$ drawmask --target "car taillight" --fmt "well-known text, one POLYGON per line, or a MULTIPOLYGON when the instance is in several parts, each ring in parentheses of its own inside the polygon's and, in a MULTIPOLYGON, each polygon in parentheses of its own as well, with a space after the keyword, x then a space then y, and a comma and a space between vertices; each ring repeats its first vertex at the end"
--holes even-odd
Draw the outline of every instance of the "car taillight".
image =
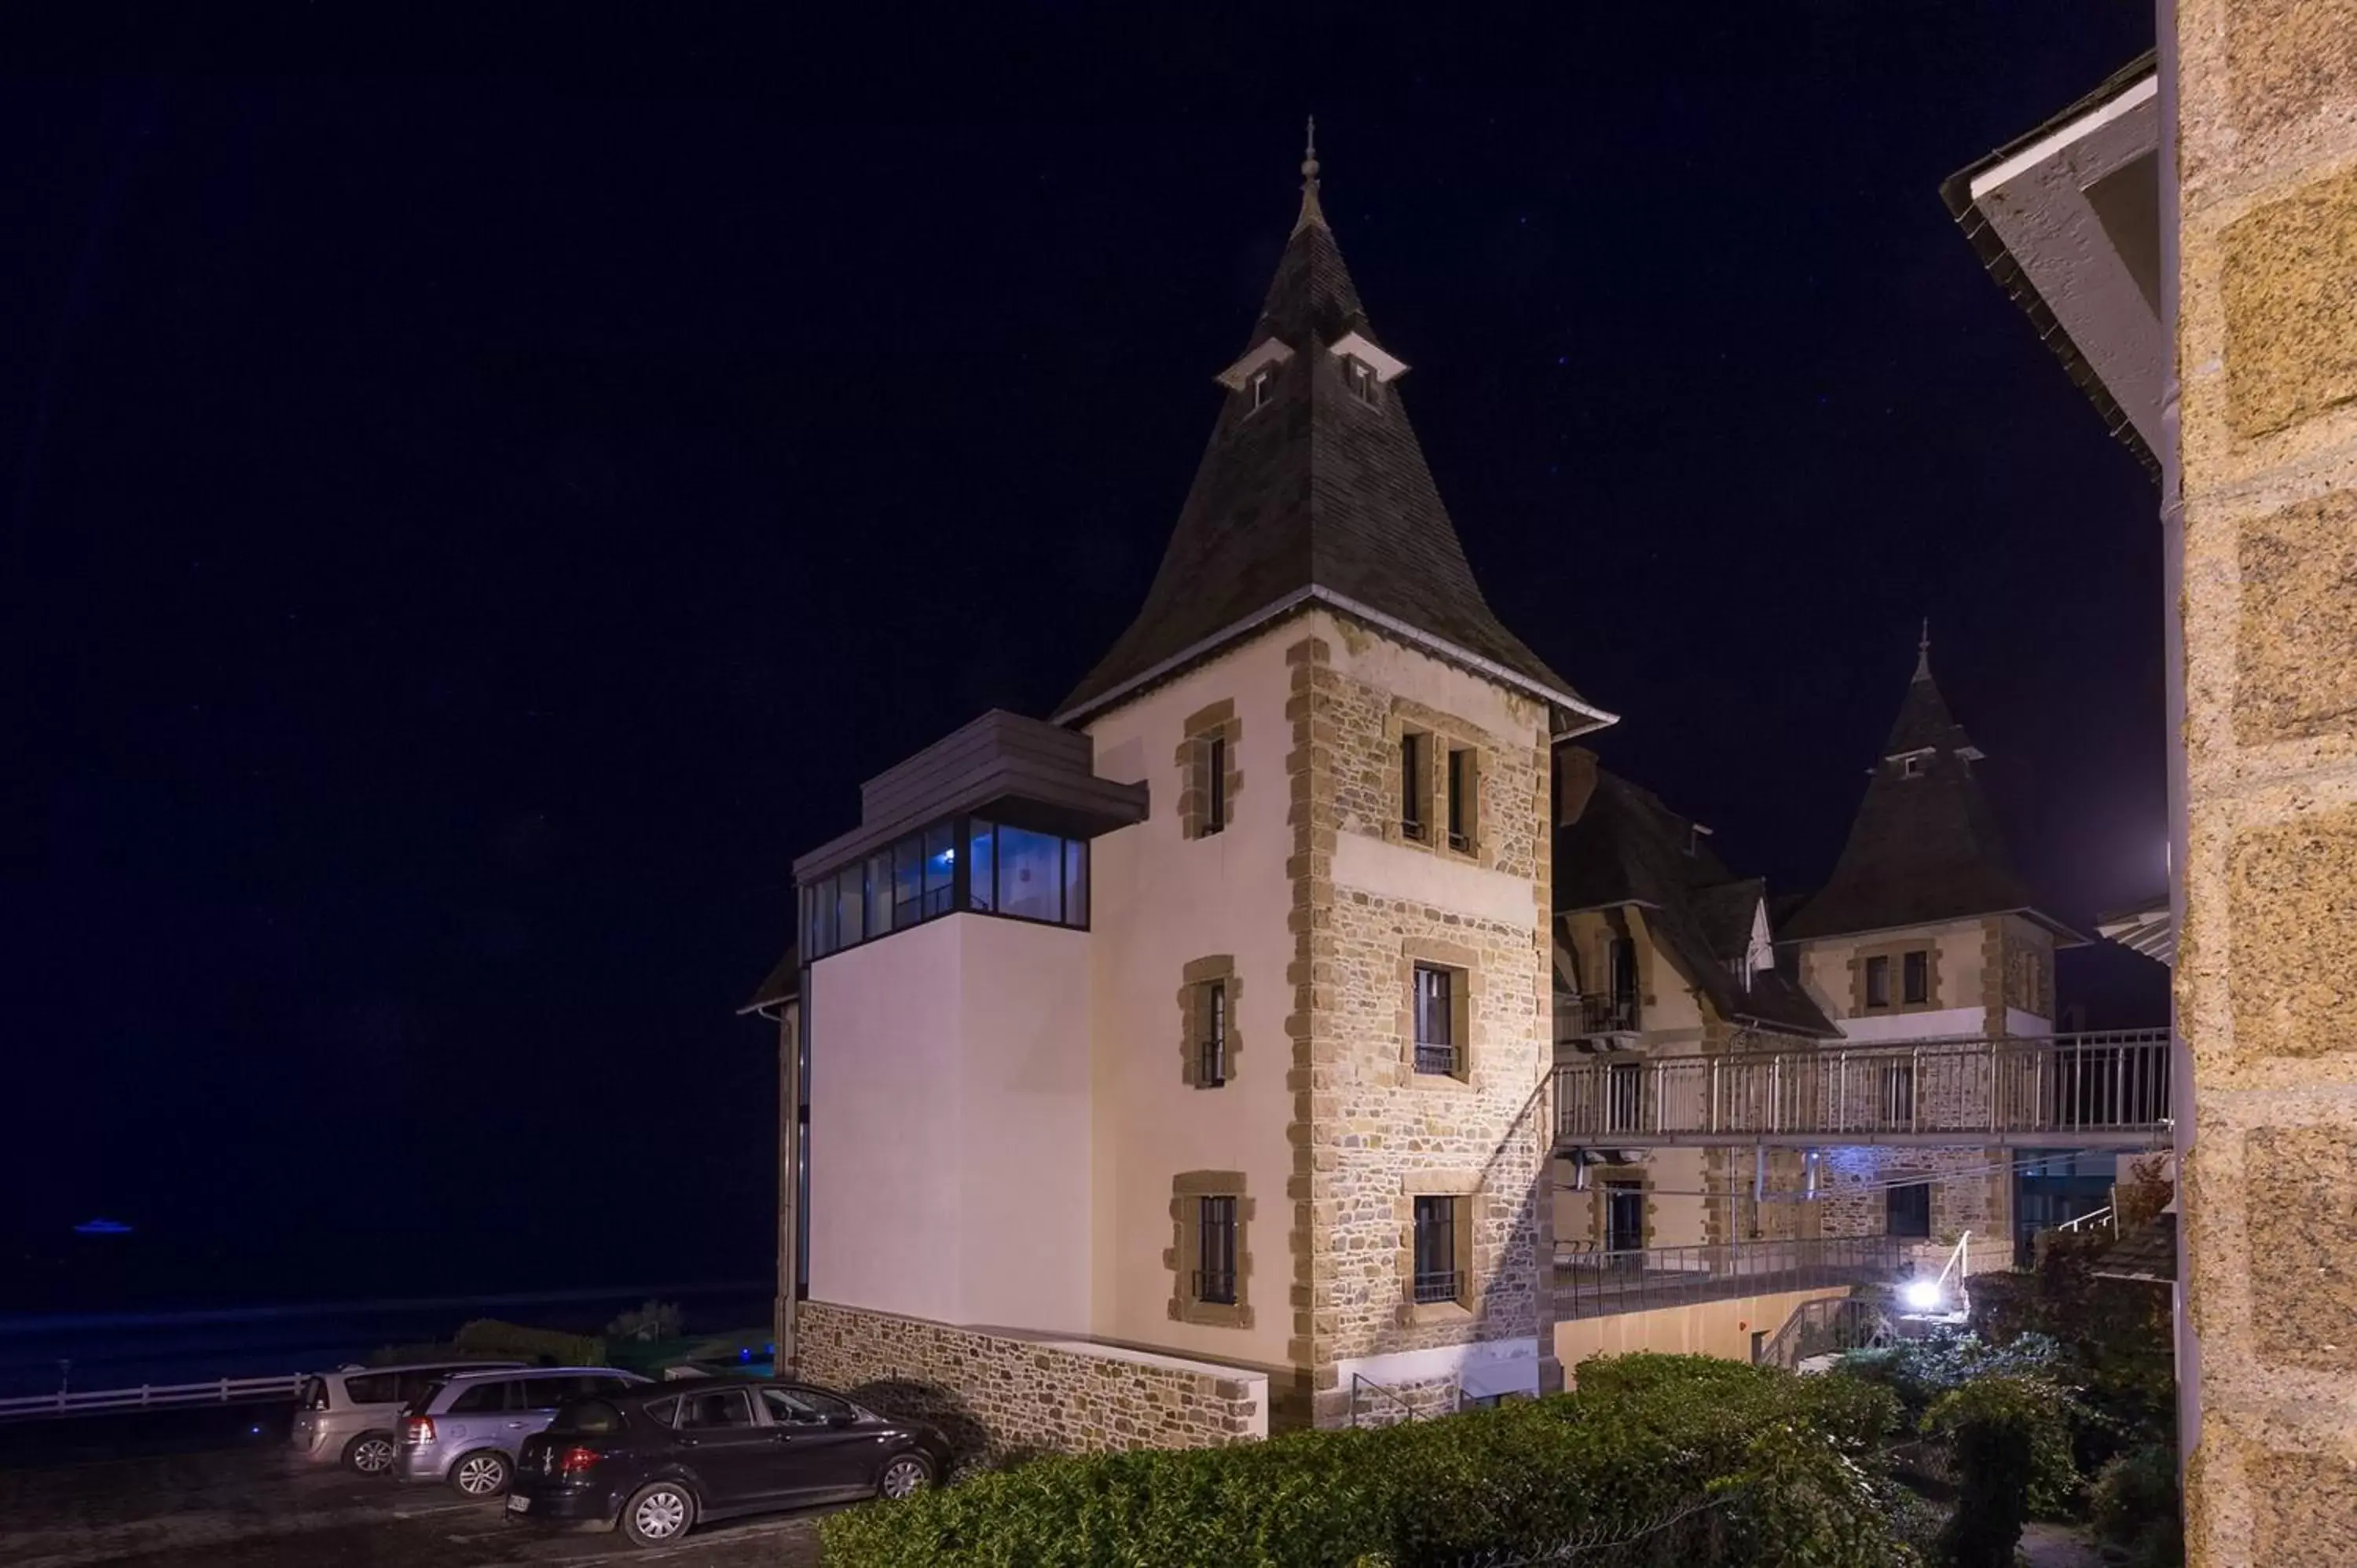
POLYGON ((405 1420, 405 1440, 414 1444, 431 1444, 436 1438, 435 1423, 431 1418, 413 1416, 405 1420))
POLYGON ((601 1455, 595 1451, 580 1446, 570 1446, 563 1452, 555 1467, 559 1476, 572 1476, 585 1474, 599 1462, 601 1455))

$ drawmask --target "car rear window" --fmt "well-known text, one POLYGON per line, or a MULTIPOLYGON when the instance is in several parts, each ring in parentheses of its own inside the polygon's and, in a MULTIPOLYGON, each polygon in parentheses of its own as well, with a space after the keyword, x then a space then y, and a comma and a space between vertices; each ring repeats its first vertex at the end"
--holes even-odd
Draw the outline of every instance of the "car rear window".
POLYGON ((651 1402, 640 1407, 642 1414, 658 1428, 669 1428, 674 1424, 679 1404, 679 1397, 673 1396, 651 1402))
POLYGON ((555 1432, 589 1434, 608 1434, 621 1432, 627 1423, 619 1407, 601 1399, 574 1400, 560 1408, 549 1430, 555 1432))
POLYGON ((448 1406, 447 1413, 457 1414, 495 1412, 513 1407, 510 1396, 517 1385, 513 1380, 497 1380, 473 1384, 462 1390, 448 1406))
POLYGON ((390 1373, 350 1374, 344 1380, 346 1391, 352 1403, 359 1405, 392 1404, 399 1398, 397 1375, 390 1373))

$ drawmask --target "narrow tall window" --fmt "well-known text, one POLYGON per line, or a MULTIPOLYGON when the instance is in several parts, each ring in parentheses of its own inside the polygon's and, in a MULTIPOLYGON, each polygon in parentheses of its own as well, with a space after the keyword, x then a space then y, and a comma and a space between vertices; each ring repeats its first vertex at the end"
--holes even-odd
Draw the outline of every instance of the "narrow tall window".
POLYGON ((1413 1013, 1415 1032, 1414 1064, 1415 1072, 1426 1074, 1454 1074, 1459 1070, 1458 1041, 1456 1036, 1455 999, 1455 972, 1448 969, 1418 964, 1414 971, 1413 1013))
POLYGON ((1929 1002, 1929 950, 1919 950, 1907 952, 1902 957, 1902 1000, 1907 1004, 1920 1004, 1929 1002))
POLYGON ((1448 1302, 1458 1298, 1460 1284, 1457 1258, 1457 1209, 1459 1199, 1444 1196, 1419 1196, 1414 1199, 1413 1297, 1416 1303, 1448 1302))
POLYGON ((1201 1003, 1202 1030, 1199 1047, 1198 1082, 1200 1087, 1218 1087, 1225 1083, 1228 1074, 1228 993, 1225 981, 1211 981, 1204 985, 1201 1003))
POLYGON ((1227 768, 1225 736, 1214 735, 1205 741, 1202 749, 1205 772, 1203 832, 1207 835, 1223 831, 1227 818, 1226 774, 1227 768))
POLYGON ((1889 960, 1887 956, 1872 956, 1865 961, 1865 1004, 1868 1009, 1889 1007, 1891 1003, 1889 960))
POLYGON ((1452 748, 1448 752, 1446 779, 1448 842, 1450 848, 1462 853, 1471 851, 1476 831, 1478 801, 1478 778, 1477 755, 1471 748, 1452 748))
POLYGON ((1362 403, 1372 405, 1376 402, 1377 382, 1372 368, 1361 360, 1350 360, 1345 362, 1345 371, 1351 395, 1362 403))
POLYGON ((1402 785, 1401 822, 1403 837, 1421 843, 1426 836, 1424 780, 1426 736, 1412 732, 1401 736, 1400 757, 1402 785))
POLYGON ((1198 1216, 1198 1255, 1194 1294, 1197 1301, 1220 1305, 1234 1305, 1237 1295, 1236 1197, 1225 1196, 1200 1197, 1198 1216))

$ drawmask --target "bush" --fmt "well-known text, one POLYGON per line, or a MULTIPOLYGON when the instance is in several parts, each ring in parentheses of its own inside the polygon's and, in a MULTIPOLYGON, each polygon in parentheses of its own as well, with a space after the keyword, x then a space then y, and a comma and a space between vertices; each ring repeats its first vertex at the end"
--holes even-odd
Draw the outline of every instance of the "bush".
POLYGON ((1232 1447, 1044 1457, 895 1504, 874 1505, 830 1517, 822 1527, 829 1568, 1422 1568, 1478 1559, 1503 1562, 1581 1543, 1628 1541, 1631 1562, 1775 1568, 1886 1568, 1902 1560, 1884 1524, 1873 1454, 1900 1417, 1893 1397, 1866 1385, 1695 1358, 1643 1357, 1582 1366, 1577 1392, 1382 1429, 1308 1432, 1232 1447))
POLYGON ((2063 1346, 2041 1334, 2023 1333, 2004 1346, 1990 1346, 1970 1332, 1942 1331, 1921 1340, 1902 1341, 1886 1348, 1848 1351, 1835 1364, 1835 1371, 1888 1388, 1899 1397, 1911 1418, 1918 1420, 1943 1396, 1976 1378, 1994 1375, 2039 1377, 2060 1384, 2072 1378, 2072 1359, 2063 1346))
POLYGON ((537 1328, 489 1319, 467 1322, 458 1331, 455 1342, 461 1350, 532 1360, 545 1365, 597 1366, 606 1364, 605 1342, 599 1337, 537 1328))
POLYGON ((1939 1398, 1923 1420, 1924 1431, 1948 1446, 1960 1486, 1955 1513, 1941 1538, 1942 1550, 1954 1568, 2012 1568, 2025 1522, 2033 1513, 2056 1513, 2077 1487, 2072 1462, 2070 1398, 2060 1387, 2033 1376, 1991 1375, 1975 1378, 1939 1398))
POLYGON ((606 1326, 606 1337, 610 1340, 658 1341, 677 1339, 682 1337, 683 1319, 681 1308, 675 1304, 650 1300, 637 1309, 623 1312, 606 1326))
POLYGON ((422 1363, 490 1361, 513 1359, 504 1352, 462 1348, 447 1342, 382 1346, 367 1355, 366 1364, 373 1368, 422 1363))
POLYGON ((2152 1444, 2123 1454, 2105 1464, 2091 1487, 2091 1518, 2104 1539, 2126 1549, 2135 1568, 2175 1568, 2183 1562, 2182 1520, 2176 1452, 2172 1447, 2152 1444))

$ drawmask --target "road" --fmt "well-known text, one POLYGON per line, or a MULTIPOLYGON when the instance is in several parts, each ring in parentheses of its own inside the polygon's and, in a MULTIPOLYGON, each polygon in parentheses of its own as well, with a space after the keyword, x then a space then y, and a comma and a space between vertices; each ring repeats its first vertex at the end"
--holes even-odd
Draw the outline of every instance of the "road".
POLYGON ((610 1531, 540 1530, 507 1521, 499 1503, 464 1500, 444 1488, 361 1478, 339 1470, 292 1472, 273 1450, 256 1446, 0 1468, 0 1562, 19 1568, 307 1568, 328 1563, 382 1568, 477 1568, 496 1564, 562 1565, 636 1563, 688 1568, 813 1568, 819 1562, 816 1519, 810 1513, 708 1527, 676 1547, 636 1551, 610 1531))

